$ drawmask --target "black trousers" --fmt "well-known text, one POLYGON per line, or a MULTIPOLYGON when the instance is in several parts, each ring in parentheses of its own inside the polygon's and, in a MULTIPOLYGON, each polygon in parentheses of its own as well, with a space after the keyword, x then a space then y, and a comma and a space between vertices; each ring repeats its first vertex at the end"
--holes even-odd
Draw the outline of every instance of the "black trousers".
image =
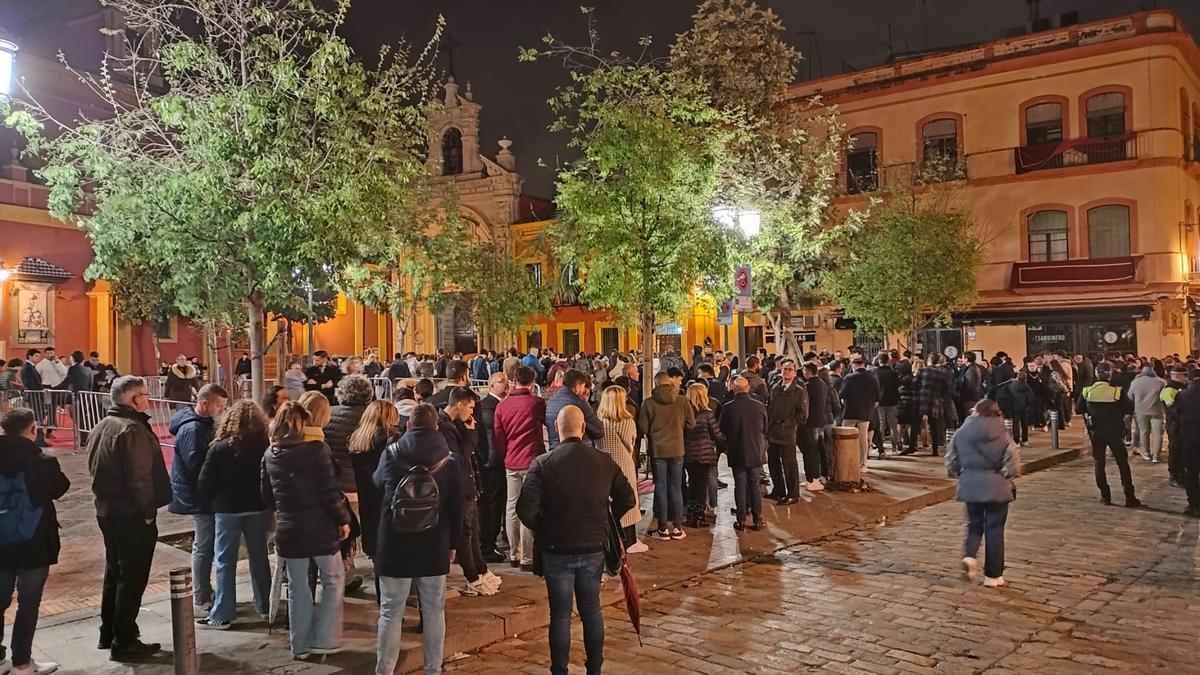
POLYGON ((797 455, 797 448, 795 444, 779 444, 771 443, 768 447, 768 465, 772 488, 772 495, 776 497, 799 497, 799 467, 797 455))
POLYGON ((1180 438, 1178 422, 1168 417, 1165 426, 1168 442, 1168 470, 1170 478, 1177 483, 1184 484, 1186 469, 1183 453, 1184 452, 1180 438))
POLYGON ((100 638, 118 648, 134 641, 140 636, 137 619, 150 572, 158 532, 155 521, 147 524, 141 515, 97 517, 105 548, 105 565, 102 596, 100 638))
POLYGON ((474 582, 482 575, 488 571, 482 557, 479 536, 479 530, 476 497, 470 496, 464 501, 463 520, 464 520, 456 550, 456 558, 467 581, 474 582))
POLYGON ((481 550, 485 553, 495 551, 497 539, 502 529, 504 521, 507 501, 507 480, 505 468, 494 469, 485 467, 480 469, 482 489, 479 505, 480 539, 481 550))
POLYGON ((1014 442, 1020 443, 1024 443, 1028 441, 1028 436, 1029 426, 1027 417, 1022 413, 1011 419, 1012 425, 1012 434, 1014 442))
POLYGON ((1094 431, 1092 437, 1092 454, 1094 465, 1096 483, 1103 498, 1111 499, 1111 492, 1106 476, 1106 450, 1110 450, 1117 465, 1123 490, 1127 499, 1135 498, 1135 492, 1128 460, 1128 454, 1121 433, 1107 433, 1094 431))
POLYGON ((799 444, 803 458, 805 477, 806 481, 811 482, 817 480, 821 475, 820 443, 822 429, 814 427, 801 427, 799 431, 799 444))
MULTIPOLYGON (((932 451, 935 452, 944 444, 945 430, 945 420, 941 417, 936 417, 929 415, 928 422, 930 441, 932 451)), ((918 415, 914 424, 910 425, 910 448, 917 449, 921 426, 920 421, 921 415, 918 415)))

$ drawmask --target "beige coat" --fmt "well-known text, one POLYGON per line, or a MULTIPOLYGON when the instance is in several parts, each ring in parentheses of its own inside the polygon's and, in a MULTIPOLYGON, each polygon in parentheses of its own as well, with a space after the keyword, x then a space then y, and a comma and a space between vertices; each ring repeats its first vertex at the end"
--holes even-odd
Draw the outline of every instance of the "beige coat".
MULTIPOLYGON (((638 492, 637 485, 636 464, 634 454, 634 442, 636 435, 636 426, 633 419, 626 419, 616 423, 603 418, 604 436, 601 440, 601 449, 610 455, 628 481, 636 496, 638 492)), ((625 513, 620 520, 621 528, 636 525, 641 519, 640 507, 635 502, 635 506, 625 513)))

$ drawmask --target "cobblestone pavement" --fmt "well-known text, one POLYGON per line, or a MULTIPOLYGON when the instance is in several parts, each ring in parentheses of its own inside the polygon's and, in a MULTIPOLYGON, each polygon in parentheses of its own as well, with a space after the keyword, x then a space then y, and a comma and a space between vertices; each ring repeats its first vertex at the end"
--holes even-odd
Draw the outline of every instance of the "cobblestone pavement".
MULTIPOLYGON (((1194 653, 1200 641, 1200 586, 1197 582, 1197 521, 1183 517, 1184 492, 1168 485, 1165 465, 1135 461, 1134 477, 1147 508, 1134 510, 1098 504, 1089 461, 1083 460, 1023 478, 1008 521, 1006 589, 985 589, 963 579, 959 571, 962 505, 951 502, 929 507, 886 524, 860 529, 711 572, 684 583, 651 591, 642 597, 644 647, 639 647, 621 605, 604 609, 608 629, 605 673, 833 671, 848 673, 942 672, 961 673, 1101 673, 1198 672, 1194 653)), ((447 665, 448 670, 469 673, 544 673, 549 661, 544 628, 522 634, 447 665)), ((573 672, 584 661, 578 620, 574 621, 573 672)))

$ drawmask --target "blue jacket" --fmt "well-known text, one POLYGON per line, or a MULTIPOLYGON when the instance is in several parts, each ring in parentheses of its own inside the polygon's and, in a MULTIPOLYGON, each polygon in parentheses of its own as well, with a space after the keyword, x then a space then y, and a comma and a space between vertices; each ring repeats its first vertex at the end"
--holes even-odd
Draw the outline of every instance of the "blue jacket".
POLYGON ((202 514, 211 512, 209 506, 200 493, 198 487, 199 475, 215 432, 214 418, 198 416, 191 407, 180 410, 172 419, 168 428, 175 438, 174 457, 170 472, 172 500, 168 506, 169 512, 177 514, 202 514))
POLYGON ((588 402, 581 399, 571 391, 564 387, 557 391, 547 403, 545 418, 548 435, 548 449, 552 451, 558 447, 560 441, 556 425, 557 416, 562 409, 571 405, 578 407, 584 414, 586 424, 585 437, 594 441, 604 438, 604 431, 603 424, 588 402))
POLYGON ((527 354, 521 359, 522 365, 532 368, 540 376, 545 371, 539 359, 531 354, 527 354))
POLYGON ((958 479, 957 500, 968 503, 986 503, 1009 502, 1014 499, 1011 479, 1019 473, 1019 456, 1001 417, 985 417, 977 415, 971 415, 966 418, 949 443, 946 454, 945 462, 949 476, 958 479))

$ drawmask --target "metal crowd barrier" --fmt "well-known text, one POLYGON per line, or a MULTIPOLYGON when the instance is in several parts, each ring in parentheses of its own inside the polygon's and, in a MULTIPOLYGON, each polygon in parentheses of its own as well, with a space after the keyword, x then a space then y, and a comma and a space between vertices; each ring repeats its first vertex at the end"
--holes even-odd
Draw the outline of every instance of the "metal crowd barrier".
MULTIPOLYGON (((105 392, 77 392, 74 396, 74 427, 76 448, 81 448, 85 445, 87 436, 105 415, 108 408, 112 405, 110 395, 105 392)), ((192 406, 192 403, 151 397, 149 401, 150 406, 145 412, 150 418, 151 427, 163 448, 174 448, 174 439, 168 429, 169 422, 178 410, 192 406)))
POLYGON ((386 377, 371 377, 370 379, 374 388, 376 400, 381 400, 390 401, 394 390, 393 382, 386 377))

